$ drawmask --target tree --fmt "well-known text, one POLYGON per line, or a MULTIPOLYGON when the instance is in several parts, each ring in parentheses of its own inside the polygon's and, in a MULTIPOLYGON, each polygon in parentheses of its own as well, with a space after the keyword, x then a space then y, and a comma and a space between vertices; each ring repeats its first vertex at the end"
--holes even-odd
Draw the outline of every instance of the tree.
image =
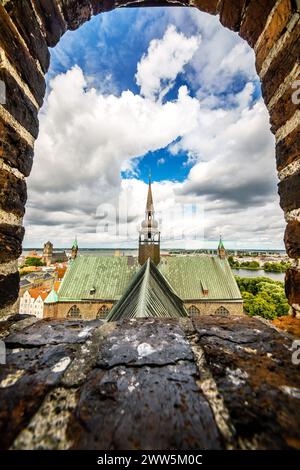
POLYGON ((265 262, 263 266, 263 269, 267 272, 285 272, 286 270, 290 268, 291 264, 282 260, 281 262, 265 262))
POLYGON ((282 282, 263 277, 249 278, 243 278, 236 276, 236 279, 243 297, 244 307, 245 311, 251 316, 259 315, 267 319, 273 319, 288 313, 289 309, 289 305, 286 298, 284 290, 284 286, 282 282))
POLYGON ((233 256, 232 255, 228 257, 228 261, 230 266, 232 267, 230 268, 238 269, 240 266, 240 264, 238 260, 235 260, 233 256))
POLYGON ((27 257, 23 266, 34 266, 38 267, 41 266, 45 266, 45 264, 40 258, 34 257, 27 257))
POLYGON ((246 261, 241 263, 240 266, 243 268, 251 269, 255 270, 259 270, 260 269, 260 265, 259 262, 252 260, 254 261, 246 261))

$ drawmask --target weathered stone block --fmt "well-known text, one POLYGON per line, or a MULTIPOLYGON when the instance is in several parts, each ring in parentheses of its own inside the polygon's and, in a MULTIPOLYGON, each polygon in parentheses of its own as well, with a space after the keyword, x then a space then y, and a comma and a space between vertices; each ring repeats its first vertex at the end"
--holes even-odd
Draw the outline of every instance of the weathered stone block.
POLYGON ((290 305, 295 304, 300 304, 300 271, 299 271, 295 269, 290 269, 286 272, 285 279, 285 292, 288 299, 290 305))
POLYGON ((21 42, 12 25, 8 14, 2 5, 0 3, 0 21, 1 25, 0 32, 0 43, 10 61, 19 73, 24 82, 28 85, 33 95, 40 106, 42 105, 46 87, 44 77, 39 71, 33 58, 25 47, 21 42))
POLYGON ((142 320, 133 320, 129 323, 122 323, 122 328, 118 326, 112 337, 108 337, 100 351, 97 360, 97 364, 103 368, 110 368, 119 364, 140 366, 145 365, 153 365, 160 366, 166 364, 174 364, 181 360, 192 361, 193 355, 189 345, 185 338, 182 330, 177 321, 168 320, 166 324, 160 322, 156 322, 151 319, 144 319, 142 320), (147 326, 148 337, 144 337, 144 330, 139 328, 140 323, 147 326))
POLYGON ((219 0, 192 0, 191 5, 196 7, 201 11, 213 14, 216 14, 217 10, 217 6, 219 2, 219 0))
POLYGON ((59 0, 60 2, 65 21, 67 22, 68 29, 75 30, 82 24, 89 20, 92 14, 91 2, 88 0, 82 0, 80 3, 76 0, 59 0))
POLYGON ((257 47, 256 54, 256 67, 258 72, 260 71, 262 66, 263 62, 269 53, 271 49, 275 43, 280 37, 284 32, 287 25, 292 15, 292 7, 291 0, 283 0, 279 2, 273 14, 273 16, 268 26, 261 37, 259 46, 257 47))
POLYGON ((250 318, 245 315, 241 317, 227 318, 203 317, 192 319, 199 336, 199 346, 204 349, 206 361, 227 409, 237 437, 243 448, 268 449, 299 448, 298 432, 299 426, 299 415, 294 411, 299 406, 297 397, 292 394, 300 385, 298 369, 291 361, 291 348, 292 341, 287 337, 275 331, 268 325, 263 324, 259 319, 250 318), (286 419, 287 414, 290 418, 286 419))
MULTIPOLYGON (((274 6, 275 2, 274 0, 251 0, 248 2, 248 6, 245 12, 245 16, 243 20, 241 25, 240 32, 241 37, 248 41, 250 46, 254 47, 257 40, 262 32, 265 25, 268 17, 271 11, 274 6)), ((232 9, 235 8, 232 4, 232 9)))
POLYGON ((228 28, 235 31, 239 30, 240 26, 245 5, 247 4, 246 0, 236 0, 233 7, 232 0, 223 0, 218 7, 218 11, 220 15, 220 20, 223 25, 228 28))
POLYGON ((15 345, 20 345, 25 347, 29 347, 46 345, 50 345, 62 343, 83 343, 90 338, 94 329, 98 326, 102 324, 101 320, 90 321, 87 323, 83 321, 59 320, 53 320, 47 320, 40 324, 35 324, 21 332, 13 333, 6 338, 7 344, 11 347, 15 345))
POLYGON ((183 361, 175 365, 167 365, 163 367, 145 367, 129 368, 121 365, 107 371, 95 370, 91 373, 81 392, 79 403, 74 412, 74 418, 67 432, 75 439, 74 448, 81 449, 154 449, 158 450, 167 449, 222 449, 220 436, 209 405, 197 386, 197 369, 193 363, 183 361), (87 433, 84 429, 92 429, 93 433, 87 433), (117 425, 116 416, 120 417, 117 425))
POLYGON ((21 255, 22 251, 22 242, 24 234, 24 227, 20 226, 13 225, 2 223, 0 225, 0 263, 6 262, 17 259, 21 255))
POLYGON ((300 174, 298 173, 293 175, 286 178, 278 184, 278 190, 280 197, 280 206, 286 211, 288 211, 300 208, 300 174))
MULTIPOLYGON (((272 126, 272 132, 275 134, 277 130, 287 122, 294 114, 299 107, 296 103, 293 103, 292 96, 295 90, 290 86, 282 96, 278 100, 275 105, 271 108, 270 113, 270 119, 272 126)), ((296 79, 299 80, 300 76, 296 79)))
POLYGON ((22 349, 21 351, 13 353, 8 349, 7 354, 7 365, 1 366, 0 375, 0 422, 1 448, 9 448, 13 441, 22 429, 27 425, 30 418, 39 408, 48 391, 58 384, 64 372, 66 367, 73 357, 76 349, 75 345, 62 345, 56 346, 49 346, 42 349, 36 348, 22 349), (9 386, 9 381, 14 384, 14 394, 11 393, 11 386, 9 386))
POLYGON ((17 2, 9 0, 5 2, 4 6, 10 16, 14 22, 22 37, 26 43, 31 54, 38 59, 43 70, 46 73, 49 67, 50 55, 44 35, 42 35, 40 26, 38 22, 30 1, 26 0, 20 0, 17 2))
POLYGON ((300 39, 300 20, 288 38, 284 46, 273 60, 262 80, 262 91, 266 103, 268 103, 288 74, 290 73, 294 66, 299 61, 300 39))
POLYGON ((33 161, 33 148, 13 129, 10 125, 6 123, 0 118, 0 157, 11 166, 16 168, 22 173, 26 176, 28 176, 31 170, 33 161))
POLYGON ((22 179, 17 177, 11 173, 5 170, 0 170, 0 208, 7 212, 11 212, 18 216, 23 216, 25 211, 25 204, 27 199, 27 195, 26 182, 22 179))
POLYGON ((114 9, 116 5, 116 1, 114 0, 91 0, 90 3, 91 3, 93 15, 100 14, 98 13, 110 11, 114 9))
POLYGON ((41 21, 43 29, 43 33, 46 38, 48 46, 53 47, 56 45, 60 38, 67 29, 67 26, 58 8, 56 0, 31 0, 38 15, 41 21))
POLYGON ((4 106, 11 115, 34 137, 37 138, 38 134, 39 124, 37 115, 38 111, 31 101, 20 87, 16 81, 3 67, 0 71, 0 79, 5 83, 6 89, 6 102, 4 106))
POLYGON ((286 249, 288 256, 295 259, 300 258, 300 222, 296 220, 291 220, 293 221, 288 222, 285 232, 284 240, 286 249))
POLYGON ((19 280, 20 282, 19 272, 15 272, 7 275, 0 274, 0 304, 1 308, 5 307, 12 304, 16 301, 18 297, 19 287, 19 280))
POLYGON ((300 158, 300 123, 295 129, 276 145, 276 153, 277 169, 280 171, 287 165, 300 158))

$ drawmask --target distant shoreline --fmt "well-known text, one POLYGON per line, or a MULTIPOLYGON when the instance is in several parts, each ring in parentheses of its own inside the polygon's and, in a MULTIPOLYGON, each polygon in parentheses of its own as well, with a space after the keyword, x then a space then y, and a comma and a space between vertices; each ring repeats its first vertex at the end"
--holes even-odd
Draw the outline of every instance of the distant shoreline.
MULTIPOLYGON (((197 249, 193 250, 191 249, 169 248, 164 248, 160 247, 162 252, 171 252, 172 254, 181 253, 192 253, 205 252, 210 251, 217 252, 217 248, 209 248, 197 249)), ((227 252, 234 252, 261 253, 279 253, 284 254, 287 252, 283 249, 229 249, 228 247, 227 252)), ((87 248, 79 247, 80 251, 138 251, 138 248, 119 248, 87 248)), ((23 252, 33 251, 42 252, 44 248, 40 247, 38 248, 34 247, 29 248, 23 248, 23 252)), ((55 247, 55 251, 70 251, 71 247, 67 247, 59 248, 55 247)))

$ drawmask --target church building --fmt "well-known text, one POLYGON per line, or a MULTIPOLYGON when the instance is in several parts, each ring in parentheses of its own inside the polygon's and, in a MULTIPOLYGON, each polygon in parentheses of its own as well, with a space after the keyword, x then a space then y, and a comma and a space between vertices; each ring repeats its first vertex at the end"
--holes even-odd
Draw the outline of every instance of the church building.
POLYGON ((243 313, 242 297, 227 259, 224 244, 220 236, 217 256, 204 254, 192 255, 175 255, 160 258, 160 233, 158 223, 155 217, 151 183, 149 178, 148 192, 144 219, 140 225, 138 257, 128 256, 86 256, 78 254, 78 248, 76 239, 72 248, 72 257, 58 292, 50 293, 44 304, 44 317, 91 320, 97 318, 113 321, 125 318, 148 317, 182 317, 210 314, 229 316, 243 313))
POLYGON ((44 263, 48 266, 57 262, 66 262, 68 259, 66 254, 65 251, 61 252, 55 252, 54 253, 53 244, 49 241, 44 244, 42 259, 44 263))

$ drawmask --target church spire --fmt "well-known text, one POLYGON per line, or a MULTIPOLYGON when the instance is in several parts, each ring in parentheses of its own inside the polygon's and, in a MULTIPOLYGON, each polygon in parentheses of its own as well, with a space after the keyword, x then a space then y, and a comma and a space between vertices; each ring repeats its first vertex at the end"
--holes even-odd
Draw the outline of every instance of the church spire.
POLYGON ((71 253, 71 258, 74 259, 77 257, 78 250, 78 246, 77 237, 76 235, 72 246, 71 253))
POLYGON ((222 238, 222 234, 220 234, 220 236, 218 248, 218 254, 221 259, 225 259, 226 257, 226 253, 222 238))
POLYGON ((151 181, 151 175, 149 175, 148 190, 146 206, 145 215, 145 219, 142 221, 141 228, 139 235, 139 262, 142 266, 146 262, 148 258, 151 258, 153 262, 157 265, 160 261, 160 233, 158 229, 158 223, 154 217, 154 208, 152 192, 151 181))
POLYGON ((151 184, 151 173, 149 173, 148 186, 147 204, 146 205, 146 212, 154 212, 153 200, 151 184))

